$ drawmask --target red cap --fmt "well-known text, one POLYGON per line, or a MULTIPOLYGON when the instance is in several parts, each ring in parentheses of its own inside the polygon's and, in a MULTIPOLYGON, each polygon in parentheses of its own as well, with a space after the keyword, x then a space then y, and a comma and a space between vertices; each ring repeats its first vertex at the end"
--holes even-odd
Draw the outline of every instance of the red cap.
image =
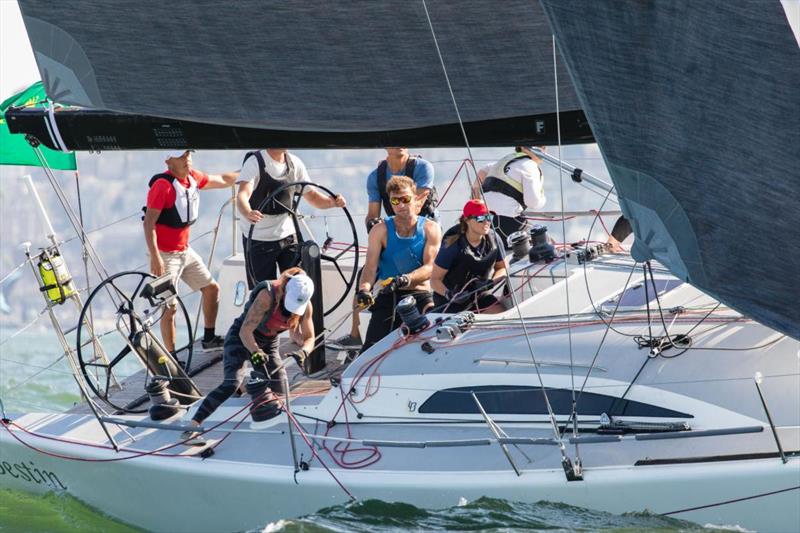
POLYGON ((485 215, 489 213, 487 206, 480 200, 472 199, 467 201, 463 208, 463 216, 468 217, 481 215, 485 215))

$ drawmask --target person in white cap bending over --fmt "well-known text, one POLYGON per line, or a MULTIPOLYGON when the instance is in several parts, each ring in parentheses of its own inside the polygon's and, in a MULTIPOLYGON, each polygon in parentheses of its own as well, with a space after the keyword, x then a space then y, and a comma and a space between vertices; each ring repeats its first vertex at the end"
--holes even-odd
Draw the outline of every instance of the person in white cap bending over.
MULTIPOLYGON (((278 350, 278 334, 289 329, 292 340, 301 348, 286 355, 293 358, 305 373, 305 360, 314 348, 315 334, 312 316, 313 309, 310 300, 314 292, 314 282, 297 266, 284 271, 277 280, 266 280, 258 283, 252 291, 241 315, 236 319, 225 337, 223 358, 224 376, 222 384, 210 392, 202 402, 192 419, 193 425, 198 426, 235 392, 240 382, 240 374, 246 361, 251 361, 255 369, 266 365, 269 385, 274 393, 285 394, 284 381, 286 375, 278 350)), ((193 436, 190 430, 182 438, 189 438, 193 436)))
MULTIPOLYGON (((176 284, 180 278, 193 290, 201 290, 205 330, 201 345, 207 350, 222 348, 223 339, 215 334, 215 325, 218 309, 219 287, 201 258, 189 245, 190 227, 197 220, 199 207, 199 190, 216 189, 232 186, 238 175, 237 171, 219 175, 207 174, 192 167, 192 150, 176 150, 165 153, 166 171, 155 175, 150 179, 144 218, 144 232, 150 260, 150 272, 157 277, 168 273, 172 275, 176 284)), ((176 303, 166 306, 161 322, 162 341, 169 352, 174 352, 176 303)))

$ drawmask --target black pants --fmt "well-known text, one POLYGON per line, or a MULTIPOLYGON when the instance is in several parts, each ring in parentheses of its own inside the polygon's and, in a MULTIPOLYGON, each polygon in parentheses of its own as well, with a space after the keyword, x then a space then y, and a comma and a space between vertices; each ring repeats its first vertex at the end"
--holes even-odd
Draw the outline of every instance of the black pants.
MULTIPOLYGON (((216 388, 207 394, 192 419, 201 423, 225 401, 232 396, 238 387, 242 377, 240 375, 246 361, 250 360, 251 354, 243 344, 239 336, 239 328, 234 326, 229 331, 225 339, 223 357, 223 382, 216 388)), ((286 376, 285 369, 275 370, 282 362, 278 350, 278 340, 277 336, 267 337, 257 336, 256 341, 259 347, 267 356, 265 367, 269 377, 269 386, 274 393, 285 394, 283 382, 286 376)), ((262 369, 255 369, 263 372, 262 369)))
POLYGON ((510 234, 527 228, 527 220, 523 217, 510 217, 496 214, 492 224, 494 230, 501 238, 506 250, 510 250, 511 248, 508 244, 507 239, 510 234))
POLYGON ((497 297, 487 292, 481 292, 471 296, 466 302, 461 303, 457 303, 449 301, 445 298, 437 293, 433 293, 434 311, 444 313, 456 313, 467 310, 475 312, 485 309, 495 304, 499 301, 497 297))
POLYGON ((251 290, 260 281, 276 279, 281 272, 296 265, 296 255, 297 249, 296 237, 293 235, 279 241, 267 241, 249 240, 243 235, 243 241, 248 286, 251 290))
POLYGON ((401 318, 395 311, 396 304, 406 297, 412 295, 416 300, 416 306, 420 313, 424 313, 426 307, 432 303, 432 296, 430 291, 398 291, 393 293, 379 295, 375 300, 375 304, 370 308, 371 316, 362 350, 362 352, 366 350, 374 344, 379 341, 402 324, 401 318))

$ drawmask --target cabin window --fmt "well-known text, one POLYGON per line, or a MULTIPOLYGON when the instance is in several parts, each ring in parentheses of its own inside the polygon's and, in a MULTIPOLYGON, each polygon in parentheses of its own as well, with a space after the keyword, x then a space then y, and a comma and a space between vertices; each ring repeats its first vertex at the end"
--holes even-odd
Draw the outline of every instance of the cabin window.
MULTIPOLYGON (((540 415, 548 413, 540 387, 512 386, 483 386, 481 387, 461 387, 437 391, 419 407, 418 412, 430 414, 479 414, 480 412, 470 393, 474 392, 488 414, 540 415)), ((598 416, 605 413, 611 416, 629 416, 663 418, 693 418, 692 415, 632 400, 621 400, 617 397, 584 391, 578 401, 577 414, 598 416)), ((567 416, 571 413, 572 391, 568 389, 546 389, 554 414, 567 416)))

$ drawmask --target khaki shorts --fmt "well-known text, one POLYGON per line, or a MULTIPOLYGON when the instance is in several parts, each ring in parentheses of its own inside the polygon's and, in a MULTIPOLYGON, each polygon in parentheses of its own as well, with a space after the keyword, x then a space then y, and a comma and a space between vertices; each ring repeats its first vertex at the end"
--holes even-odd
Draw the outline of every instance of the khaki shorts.
POLYGON ((166 252, 158 251, 164 263, 165 273, 171 274, 177 286, 177 280, 180 279, 185 283, 193 290, 199 290, 209 285, 214 281, 209 271, 200 256, 192 249, 192 248, 188 248, 184 251, 178 252, 166 252))

